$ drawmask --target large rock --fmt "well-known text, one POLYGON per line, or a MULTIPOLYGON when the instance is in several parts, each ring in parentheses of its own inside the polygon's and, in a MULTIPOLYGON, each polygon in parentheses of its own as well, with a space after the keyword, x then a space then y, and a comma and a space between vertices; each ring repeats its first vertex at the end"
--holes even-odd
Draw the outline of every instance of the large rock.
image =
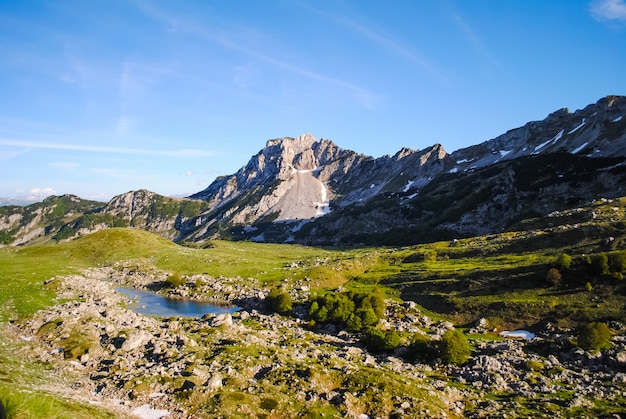
POLYGON ((124 342, 121 347, 121 351, 129 352, 133 351, 142 347, 149 343, 153 338, 152 334, 148 332, 144 331, 140 331, 130 335, 124 342))

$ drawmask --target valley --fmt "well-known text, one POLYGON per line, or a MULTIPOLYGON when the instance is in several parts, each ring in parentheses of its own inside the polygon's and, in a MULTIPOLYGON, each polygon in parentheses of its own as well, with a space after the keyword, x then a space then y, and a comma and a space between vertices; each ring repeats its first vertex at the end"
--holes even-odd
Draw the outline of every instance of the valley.
MULTIPOLYGON (((0 249, 1 269, 2 281, 2 377, 0 395, 11 417, 356 417, 489 417, 504 413, 511 416, 597 417, 624 412, 626 404, 623 394, 626 383, 625 293, 623 281, 611 274, 595 275, 585 260, 586 256, 623 253, 625 233, 622 223, 626 200, 598 201, 586 209, 597 216, 584 223, 394 248, 325 249, 290 245, 215 241, 203 248, 184 247, 144 231, 125 228, 106 229, 69 242, 0 249), (313 324, 308 315, 311 296, 347 292, 370 292, 377 288, 385 292, 385 316, 376 327, 396 333, 398 340, 390 350, 363 341, 363 332, 351 332, 336 324, 313 324), (237 304, 240 312, 199 317, 146 317, 130 310, 130 300, 114 290, 120 286, 152 291, 169 297, 237 304), (446 330, 459 329, 470 339, 471 355, 460 365, 443 362, 436 350, 446 330), (601 352, 583 350, 576 344, 580 326, 594 321, 607 322, 613 334, 611 348, 601 352), (288 292, 293 308, 282 315, 269 310, 265 301, 273 288, 288 292), (560 284, 548 283, 545 274, 565 252, 573 259, 560 284), (499 332, 526 328, 538 336, 534 339, 504 338, 499 332)), ((582 211, 553 214, 551 218, 577 218, 582 211)), ((528 220, 537 228, 540 220, 528 220)))
POLYGON ((626 96, 608 96, 576 112, 563 109, 477 145, 448 154, 439 143, 422 150, 404 148, 392 156, 372 158, 310 135, 271 140, 235 174, 219 177, 205 189, 186 198, 165 197, 144 189, 122 193, 104 204, 72 195, 52 196, 30 206, 0 206, 0 399, 9 418, 232 418, 339 417, 360 418, 621 417, 626 414, 626 140, 626 96), (183 313, 140 314, 146 306, 121 292, 121 288, 187 304, 210 303, 227 308, 225 312, 188 316, 183 313))

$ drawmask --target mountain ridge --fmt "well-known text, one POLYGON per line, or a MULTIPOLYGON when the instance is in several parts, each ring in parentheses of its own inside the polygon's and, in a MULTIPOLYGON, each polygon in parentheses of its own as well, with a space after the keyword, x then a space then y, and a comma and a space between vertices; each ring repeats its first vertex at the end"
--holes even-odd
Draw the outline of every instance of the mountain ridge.
POLYGON ((310 244, 351 245, 374 240, 401 230, 417 232, 412 241, 419 242, 431 237, 489 233, 504 230, 524 216, 541 216, 599 196, 614 197, 626 195, 623 170, 626 157, 626 96, 608 96, 573 113, 563 107, 540 121, 532 121, 487 141, 448 153, 440 143, 420 150, 405 147, 394 154, 376 158, 342 148, 329 139, 317 139, 310 134, 268 140, 263 148, 234 174, 219 177, 204 189, 183 199, 168 198, 143 190, 122 194, 83 215, 65 214, 52 222, 41 214, 36 228, 27 231, 20 224, 22 210, 6 206, 0 213, 0 227, 6 244, 24 244, 37 237, 71 238, 92 230, 114 226, 128 226, 156 232, 172 240, 198 243, 217 238, 310 244), (524 177, 542 176, 541 182, 530 181, 524 177), (542 198, 542 193, 553 197, 551 203, 542 198), (551 164, 556 155, 561 164, 551 164), (16 236, 29 236, 27 241, 16 236))

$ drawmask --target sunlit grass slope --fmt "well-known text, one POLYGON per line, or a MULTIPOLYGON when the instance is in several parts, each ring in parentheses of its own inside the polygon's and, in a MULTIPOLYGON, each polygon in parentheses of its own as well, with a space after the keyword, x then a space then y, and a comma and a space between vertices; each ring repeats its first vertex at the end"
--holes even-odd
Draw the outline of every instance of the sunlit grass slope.
POLYGON ((217 276, 248 278, 252 277, 270 285, 285 280, 309 279, 314 288, 335 287, 362 273, 374 262, 365 251, 339 252, 300 246, 288 245, 216 241, 209 248, 199 249, 180 246, 157 235, 136 229, 116 228, 101 231, 69 242, 13 248, 7 247, 0 249, 0 318, 5 320, 8 316, 19 317, 32 313, 51 304, 55 296, 53 291, 43 286, 44 282, 54 276, 75 273, 84 268, 108 266, 125 261, 135 261, 166 271, 183 275, 202 273, 217 276))

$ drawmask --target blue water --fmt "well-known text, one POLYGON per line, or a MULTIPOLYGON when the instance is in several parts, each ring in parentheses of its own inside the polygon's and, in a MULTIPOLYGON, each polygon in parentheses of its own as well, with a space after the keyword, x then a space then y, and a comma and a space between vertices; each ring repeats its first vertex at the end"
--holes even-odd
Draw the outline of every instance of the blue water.
POLYGON ((221 306, 206 302, 202 302, 182 299, 167 298, 151 292, 125 288, 117 288, 117 291, 125 295, 133 301, 130 308, 137 313, 147 315, 169 317, 177 316, 194 317, 201 317, 207 314, 217 314, 232 313, 238 311, 240 307, 230 306, 221 306))

